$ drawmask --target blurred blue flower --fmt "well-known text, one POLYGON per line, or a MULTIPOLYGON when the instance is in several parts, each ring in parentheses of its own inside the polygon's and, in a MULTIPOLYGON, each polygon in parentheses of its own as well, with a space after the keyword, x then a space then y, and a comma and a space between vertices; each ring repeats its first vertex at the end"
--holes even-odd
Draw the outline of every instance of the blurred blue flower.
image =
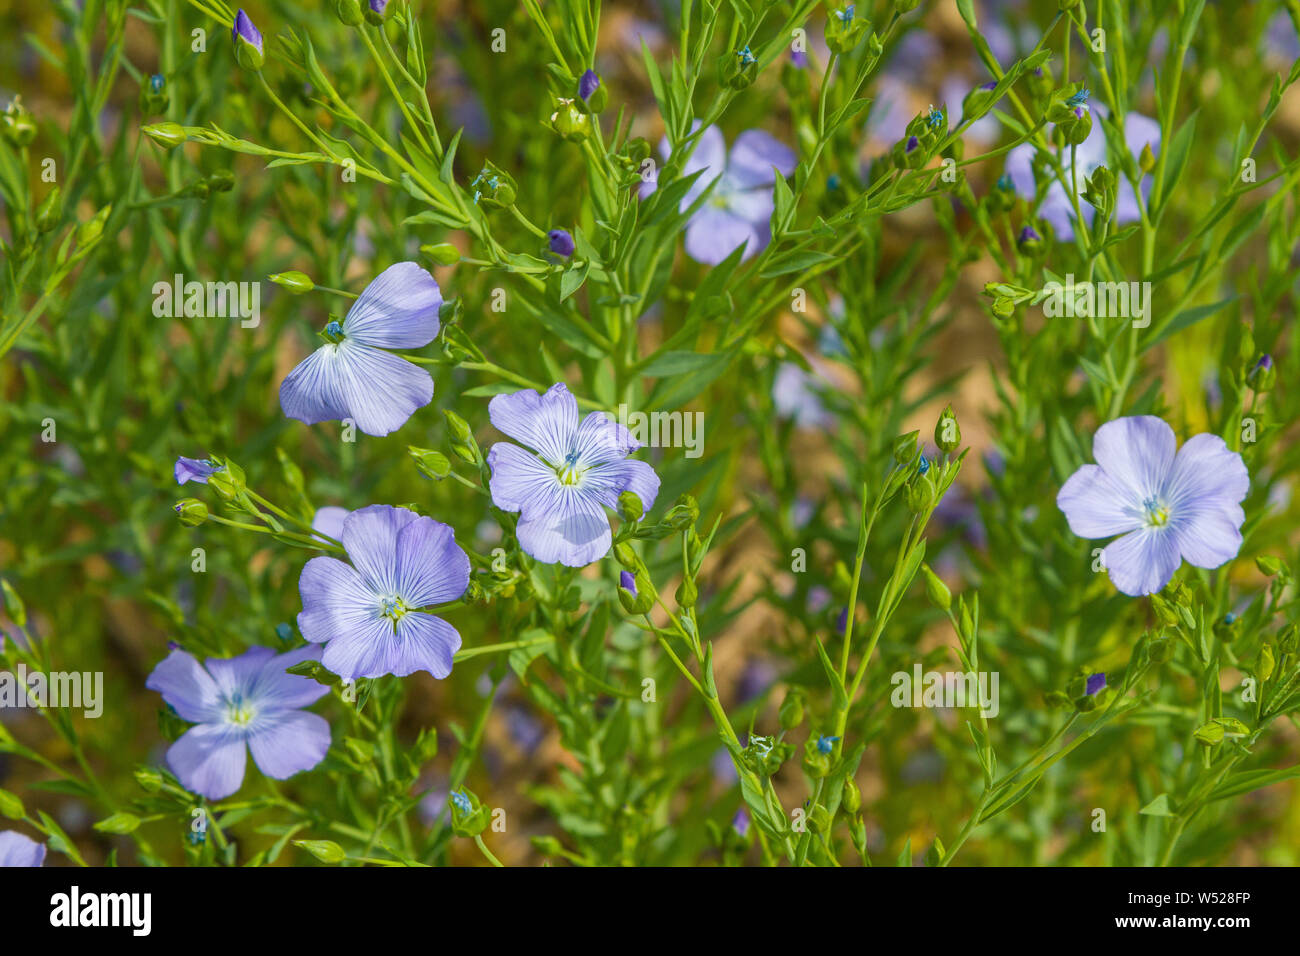
POLYGON ((1168 583, 1183 559, 1199 568, 1216 569, 1237 555, 1242 542, 1240 530, 1245 515, 1239 503, 1249 491, 1249 475, 1240 455, 1230 450, 1222 438, 1209 433, 1192 436, 1179 451, 1172 428, 1154 415, 1119 418, 1100 427, 1094 437, 1093 452, 1097 464, 1084 465, 1067 480, 1056 500, 1074 534, 1088 539, 1123 535, 1103 549, 1102 560, 1116 589, 1133 597, 1158 592, 1168 583))
POLYGON ((611 531, 604 508, 617 509, 619 495, 628 490, 638 495, 647 513, 657 497, 660 480, 649 464, 626 457, 640 446, 625 427, 597 410, 580 421, 577 401, 563 383, 554 384, 544 395, 528 389, 493 397, 488 408, 491 422, 502 433, 528 447, 497 441, 486 456, 492 471, 490 489, 493 503, 503 510, 521 514, 515 533, 523 550, 540 562, 580 568, 603 557, 611 548, 611 531))
MULTIPOLYGON (((777 175, 790 176, 798 162, 794 152, 764 131, 755 129, 741 133, 728 155, 723 135, 717 127, 710 126, 701 133, 695 149, 681 170, 683 178, 704 170, 681 201, 679 208, 684 213, 714 183, 713 189, 705 203, 691 216, 686 229, 685 249, 692 259, 708 265, 717 265, 741 245, 746 247, 741 259, 748 259, 765 247, 770 239, 770 221, 774 209, 773 186, 777 175)), ((657 180, 641 185, 641 195, 644 199, 656 190, 657 180)), ((671 148, 666 138, 659 148, 665 159, 671 156, 671 148)))
POLYGON ((330 747, 330 727, 323 717, 301 710, 329 692, 327 687, 309 678, 285 673, 289 665, 320 658, 319 648, 306 647, 278 655, 270 648, 256 646, 238 657, 225 659, 209 658, 204 665, 186 651, 175 649, 151 672, 145 686, 160 693, 165 701, 182 719, 196 724, 167 749, 167 764, 186 788, 215 801, 237 792, 244 778, 247 750, 251 749, 255 763, 266 776, 281 780, 318 765, 330 747))
POLYGON ((39 867, 43 865, 46 853, 46 845, 36 842, 16 831, 1 831, 0 836, 0 868, 9 867, 21 868, 39 867))
MULTIPOLYGON (((1090 227, 1096 210, 1082 199, 1088 179, 1099 166, 1105 165, 1112 169, 1119 169, 1121 163, 1108 161, 1107 138, 1101 122, 1096 122, 1085 140, 1074 150, 1066 149, 1060 154, 1066 181, 1071 179, 1071 155, 1074 155, 1074 176, 1077 181, 1080 211, 1090 227)), ((1038 215, 1052 225, 1059 239, 1070 242, 1073 238, 1074 205, 1062 183, 1054 178, 1038 211, 1038 215)), ((1162 142, 1159 122, 1132 111, 1124 119, 1125 147, 1136 161, 1147 144, 1157 156, 1162 142)), ((1027 198, 1035 196, 1035 181, 1032 165, 1035 145, 1026 143, 1011 149, 1006 162, 1006 170, 1019 194, 1027 198)), ((1120 175, 1115 215, 1117 223, 1122 225, 1140 220, 1139 204, 1132 185, 1126 177, 1120 175)), ((1150 177, 1144 177, 1141 183, 1144 200, 1150 189, 1150 177)), ((1098 105, 1094 110, 1098 116, 1106 117, 1105 107, 1098 105)))
POLYGON ((409 510, 385 505, 372 505, 350 513, 343 522, 339 538, 352 564, 327 556, 314 557, 304 566, 299 583, 303 609, 296 620, 305 639, 324 644, 323 665, 347 681, 386 675, 405 676, 422 669, 441 680, 451 673, 454 653, 461 647, 461 636, 449 623, 420 609, 458 599, 469 585, 470 559, 456 543, 451 527, 409 510))
POLYGON ((286 416, 311 425, 322 421, 351 419, 367 435, 384 436, 400 428, 416 410, 432 401, 433 380, 426 370, 384 349, 419 348, 431 342, 439 332, 440 289, 432 276, 415 262, 401 262, 389 267, 369 284, 352 306, 342 324, 331 322, 324 335, 329 340, 291 371, 280 387, 280 402, 286 416))

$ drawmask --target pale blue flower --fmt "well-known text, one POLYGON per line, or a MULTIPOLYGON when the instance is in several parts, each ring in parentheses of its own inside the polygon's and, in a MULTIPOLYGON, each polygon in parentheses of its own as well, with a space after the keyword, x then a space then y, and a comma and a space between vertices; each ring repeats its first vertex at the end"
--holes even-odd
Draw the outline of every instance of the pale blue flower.
POLYGON ((619 495, 628 490, 638 495, 647 513, 653 505, 661 482, 649 464, 626 457, 640 446, 625 427, 597 410, 580 421, 577 401, 562 382, 540 395, 532 389, 494 396, 489 406, 490 420, 499 431, 528 447, 498 441, 486 457, 492 472, 490 488, 494 504, 503 510, 521 514, 515 533, 523 550, 539 561, 580 568, 603 557, 612 546, 611 529, 604 508, 617 509, 619 495))
POLYGON ((43 865, 46 853, 46 846, 33 840, 16 831, 0 831, 0 868, 10 867, 21 868, 39 867, 43 865))
POLYGON ((320 764, 330 746, 330 725, 320 716, 301 710, 324 696, 329 688, 309 678, 286 673, 287 668, 302 661, 320 659, 319 648, 306 647, 278 655, 270 648, 256 646, 238 657, 226 659, 210 658, 203 664, 187 652, 177 649, 155 667, 146 682, 182 719, 196 724, 168 748, 166 762, 187 789, 215 801, 237 792, 244 778, 248 749, 264 775, 282 780, 320 764))
MULTIPOLYGON (((699 135, 698 143, 682 169, 683 178, 703 170, 681 201, 679 208, 684 213, 715 182, 712 192, 691 217, 686 227, 685 248, 690 257, 707 265, 717 265, 741 245, 746 247, 741 259, 748 259, 765 247, 770 239, 770 222, 774 207, 773 187, 778 174, 784 177, 793 174, 797 161, 796 153, 766 132, 754 129, 740 133, 728 155, 722 131, 711 125, 699 135)), ((641 184, 642 198, 654 193, 658 180, 641 184)), ((666 161, 670 156, 671 148, 666 138, 659 148, 666 161)))
POLYGON ((285 415, 311 425, 322 421, 351 419, 367 435, 384 436, 400 428, 416 410, 433 400, 433 380, 426 370, 386 350, 424 347, 437 336, 442 298, 436 280, 415 262, 401 262, 389 267, 369 284, 352 306, 342 324, 331 322, 324 333, 328 341, 294 369, 281 384, 280 399, 285 415))
POLYGON ((301 633, 308 641, 325 644, 322 664, 346 680, 387 675, 405 676, 423 669, 441 680, 451 674, 454 653, 461 647, 461 636, 449 623, 421 609, 458 600, 468 587, 470 566, 466 553, 456 544, 451 527, 403 508, 372 504, 346 516, 338 536, 352 564, 327 556, 314 557, 304 567, 299 584, 303 608, 297 619, 301 633))
POLYGON ((1120 418, 1102 426, 1094 436, 1093 451, 1097 464, 1084 465, 1067 480, 1056 500, 1074 533, 1087 539, 1120 536, 1102 551, 1102 561, 1117 589, 1131 597, 1159 592, 1169 581, 1183 560, 1207 570, 1219 567, 1236 556, 1241 546, 1244 515, 1240 503, 1249 491, 1249 475, 1240 454, 1231 451, 1221 437, 1208 433, 1195 435, 1178 450, 1171 426, 1153 415, 1120 418))

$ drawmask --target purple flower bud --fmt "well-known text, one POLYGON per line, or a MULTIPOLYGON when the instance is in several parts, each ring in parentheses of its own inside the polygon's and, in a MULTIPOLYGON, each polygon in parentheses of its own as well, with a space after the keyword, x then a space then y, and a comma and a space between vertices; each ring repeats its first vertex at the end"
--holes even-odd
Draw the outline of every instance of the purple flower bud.
POLYGON ((748 831, 750 824, 750 818, 748 813, 744 807, 740 807, 737 811, 732 820, 732 827, 741 838, 745 837, 748 831))
POLYGON ((848 607, 843 607, 838 616, 837 621, 838 633, 842 635, 846 632, 848 621, 848 607))
POLYGON ((1023 245, 1032 242, 1037 242, 1041 240, 1040 235, 1030 226, 1025 226, 1018 235, 1018 244, 1023 245))
POLYGON ((996 89, 997 85, 996 81, 990 81, 986 83, 981 85, 978 89, 985 91, 992 91, 996 89))
POLYGON ((242 8, 237 12, 232 31, 232 39, 237 43, 241 38, 254 47, 259 55, 264 53, 262 35, 242 8))
POLYGON ((1265 353, 1257 362, 1255 368, 1263 370, 1270 370, 1273 366, 1273 361, 1270 354, 1265 353))
POLYGON ((805 52, 797 50, 791 50, 790 59, 793 66, 800 69, 806 69, 809 62, 805 52))
POLYGON ((1102 690, 1106 685, 1105 673, 1095 673, 1088 677, 1086 683, 1085 691, 1088 696, 1093 696, 1102 690))
POLYGON ((910 136, 907 141, 905 147, 905 151, 909 153, 915 150, 919 144, 918 138, 915 136, 910 136))
POLYGON ((575 250, 575 244, 573 238, 567 231, 560 229, 554 229, 549 232, 549 247, 550 251, 565 258, 571 256, 575 250))
POLYGON ((620 574, 620 587, 628 591, 634 596, 638 594, 635 582, 635 577, 629 570, 623 570, 620 574))
POLYGON ((369 7, 373 12, 382 16, 389 1, 390 0, 369 0, 369 7))
POLYGON ((584 101, 588 100, 591 96, 600 86, 600 80, 597 74, 593 70, 587 69, 580 78, 578 87, 579 97, 584 101))

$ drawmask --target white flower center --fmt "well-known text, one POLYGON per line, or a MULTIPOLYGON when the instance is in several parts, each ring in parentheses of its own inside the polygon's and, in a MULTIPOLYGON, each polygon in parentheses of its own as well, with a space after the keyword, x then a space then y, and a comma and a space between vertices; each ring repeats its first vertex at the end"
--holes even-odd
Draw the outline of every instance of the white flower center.
POLYGON ((561 483, 570 486, 579 484, 588 467, 581 463, 579 453, 572 450, 565 459, 562 465, 556 469, 556 473, 561 483))
POLYGON ((237 692, 226 700, 227 708, 226 716, 229 723, 239 726, 246 726, 251 723, 255 715, 255 711, 249 703, 244 700, 241 693, 237 692))
POLYGON ((1143 501, 1144 519, 1149 527, 1162 527, 1168 524, 1170 517, 1170 507, 1163 499, 1152 497, 1143 501))

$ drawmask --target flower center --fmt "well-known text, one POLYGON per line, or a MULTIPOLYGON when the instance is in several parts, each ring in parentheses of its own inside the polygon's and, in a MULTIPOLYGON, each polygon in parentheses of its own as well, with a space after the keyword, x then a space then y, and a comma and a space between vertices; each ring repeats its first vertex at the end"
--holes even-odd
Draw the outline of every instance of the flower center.
POLYGON ((254 714, 252 707, 244 701, 242 694, 236 693, 227 700, 227 718, 230 723, 240 726, 246 726, 252 721, 254 714))
POLYGON ((577 485, 588 468, 579 463, 579 452, 571 451, 567 456, 562 464, 556 471, 561 483, 565 485, 577 485))
POLYGON ((1162 527, 1168 524, 1170 516, 1170 509, 1164 501, 1154 498, 1146 498, 1143 504, 1145 519, 1149 527, 1162 527))
POLYGON ((392 622, 395 628, 398 621, 411 610, 398 595, 388 595, 381 598, 380 603, 381 613, 392 622))

